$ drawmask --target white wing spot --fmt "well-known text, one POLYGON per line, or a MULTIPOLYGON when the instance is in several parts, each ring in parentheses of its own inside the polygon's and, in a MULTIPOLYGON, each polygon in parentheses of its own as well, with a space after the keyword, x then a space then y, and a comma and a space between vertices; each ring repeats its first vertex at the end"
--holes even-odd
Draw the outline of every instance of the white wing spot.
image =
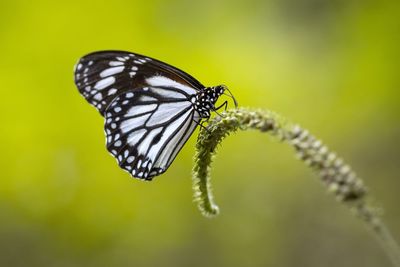
POLYGON ((123 71, 125 67, 124 66, 120 66, 118 67, 114 67, 103 70, 100 74, 100 77, 104 78, 105 77, 106 77, 119 73, 123 71))
POLYGON ((150 96, 144 95, 142 95, 141 97, 140 95, 140 100, 143 101, 154 101, 158 99, 150 96))
POLYGON ((117 89, 113 88, 109 90, 108 95, 112 95, 116 93, 117 91, 117 89))
POLYGON ((187 99, 187 97, 183 94, 175 91, 159 88, 152 88, 151 91, 165 98, 182 99, 187 99))
POLYGON ((129 163, 132 163, 134 160, 134 156, 129 156, 127 159, 128 164, 129 163))
POLYGON ((102 99, 102 94, 101 93, 97 93, 93 98, 99 101, 102 99))
POLYGON ((148 163, 149 163, 149 159, 148 159, 143 163, 142 167, 145 168, 146 168, 148 163))
POLYGON ((121 107, 117 106, 119 107, 115 107, 114 110, 114 111, 118 113, 119 112, 121 111, 121 107))
POLYGON ((113 144, 115 145, 113 146, 117 147, 121 146, 122 142, 119 140, 113 144))
POLYGON ((131 107, 125 115, 125 117, 128 117, 152 111, 157 107, 157 104, 150 104, 148 105, 139 105, 131 107))
POLYGON ((82 64, 80 63, 78 64, 76 69, 79 71, 82 67, 82 64))
POLYGON ((85 89, 88 93, 91 89, 91 86, 86 86, 85 89))
POLYGON ((131 78, 136 75, 136 72, 129 72, 129 74, 131 78))
POLYGON ((131 92, 130 92, 126 94, 126 98, 131 98, 135 95, 131 92))
POLYGON ((107 77, 109 78, 105 78, 97 82, 95 86, 95 89, 100 90, 101 90, 115 83, 115 77, 107 77))
POLYGON ((136 66, 132 66, 131 69, 133 71, 137 71, 138 69, 138 67, 136 66))
POLYGON ((112 123, 111 126, 112 129, 115 129, 116 128, 116 124, 114 123, 112 123))
POLYGON ((124 63, 119 61, 113 61, 109 62, 109 65, 112 66, 119 66, 124 65, 124 63))
POLYGON ((196 90, 188 86, 182 84, 166 77, 162 76, 152 76, 154 77, 147 78, 146 81, 149 85, 156 87, 164 86, 176 88, 181 90, 188 94, 196 94, 197 92, 196 90))

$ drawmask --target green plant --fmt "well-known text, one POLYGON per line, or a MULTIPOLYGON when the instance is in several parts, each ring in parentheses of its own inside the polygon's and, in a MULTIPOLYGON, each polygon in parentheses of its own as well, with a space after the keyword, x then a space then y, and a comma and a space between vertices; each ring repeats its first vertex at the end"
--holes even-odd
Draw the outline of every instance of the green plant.
POLYGON ((201 129, 197 141, 193 172, 193 178, 194 198, 202 214, 209 217, 217 215, 219 211, 218 207, 214 202, 210 180, 211 164, 217 148, 225 137, 238 130, 244 130, 253 129, 268 133, 293 146, 299 159, 311 168, 320 178, 323 183, 336 197, 339 202, 347 205, 357 217, 361 219, 376 236, 396 267, 400 265, 400 251, 396 242, 382 221, 376 208, 371 207, 366 201, 367 190, 363 182, 342 159, 328 149, 321 141, 317 139, 306 130, 297 125, 290 122, 281 116, 271 111, 255 110, 241 108, 225 111, 219 116, 211 120, 206 128, 201 129))

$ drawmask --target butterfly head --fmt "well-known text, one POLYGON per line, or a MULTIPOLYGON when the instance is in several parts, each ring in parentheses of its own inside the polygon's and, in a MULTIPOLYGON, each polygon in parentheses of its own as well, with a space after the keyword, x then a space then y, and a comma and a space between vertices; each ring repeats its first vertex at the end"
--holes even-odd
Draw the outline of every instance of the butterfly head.
POLYGON ((192 98, 192 102, 196 111, 200 114, 201 118, 209 118, 210 116, 210 112, 215 109, 215 104, 218 99, 224 92, 226 88, 226 86, 222 85, 217 85, 219 86, 209 87, 205 88, 201 91, 194 97, 192 98))

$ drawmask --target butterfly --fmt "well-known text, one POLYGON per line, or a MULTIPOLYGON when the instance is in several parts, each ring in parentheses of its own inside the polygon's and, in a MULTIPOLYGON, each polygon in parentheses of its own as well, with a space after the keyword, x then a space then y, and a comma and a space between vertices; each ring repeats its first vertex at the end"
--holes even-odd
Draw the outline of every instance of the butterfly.
MULTIPOLYGON (((95 107, 105 119, 106 149, 116 158, 120 167, 130 173, 133 177, 146 180, 152 180, 152 178, 165 172, 178 154, 197 126, 210 117, 211 111, 215 111, 221 107, 215 107, 216 100, 228 89, 223 85, 206 87, 190 75, 170 65, 155 59, 134 53, 122 51, 99 51, 87 55, 81 58, 75 66, 75 83, 79 91, 89 103, 95 107)), ((222 104, 226 107, 227 101, 222 104)))

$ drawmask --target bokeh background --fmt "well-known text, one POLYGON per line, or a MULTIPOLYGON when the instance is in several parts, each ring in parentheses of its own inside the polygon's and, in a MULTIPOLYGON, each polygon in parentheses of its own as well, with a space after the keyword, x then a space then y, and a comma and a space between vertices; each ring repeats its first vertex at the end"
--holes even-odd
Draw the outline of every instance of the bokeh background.
POLYGON ((1 0, 0 9, 1 158, 0 199, 0 266, 278 266, 342 266, 389 266, 389 262, 377 243, 359 221, 329 195, 309 169, 295 159, 291 148, 257 132, 241 132, 228 138, 220 149, 213 170, 214 193, 221 210, 220 216, 211 220, 202 217, 192 200, 191 170, 196 132, 168 171, 150 183, 133 179, 119 168, 104 146, 103 119, 79 94, 73 82, 73 67, 79 57, 96 50, 111 49, 128 50, 160 59, 187 71, 207 85, 227 84, 241 105, 274 110, 307 128, 345 158, 365 181, 376 204, 384 208, 386 222, 396 237, 400 238, 399 182, 400 134, 399 120, 400 6, 400 1, 323 0, 169 1, 98 1, 1 0))

